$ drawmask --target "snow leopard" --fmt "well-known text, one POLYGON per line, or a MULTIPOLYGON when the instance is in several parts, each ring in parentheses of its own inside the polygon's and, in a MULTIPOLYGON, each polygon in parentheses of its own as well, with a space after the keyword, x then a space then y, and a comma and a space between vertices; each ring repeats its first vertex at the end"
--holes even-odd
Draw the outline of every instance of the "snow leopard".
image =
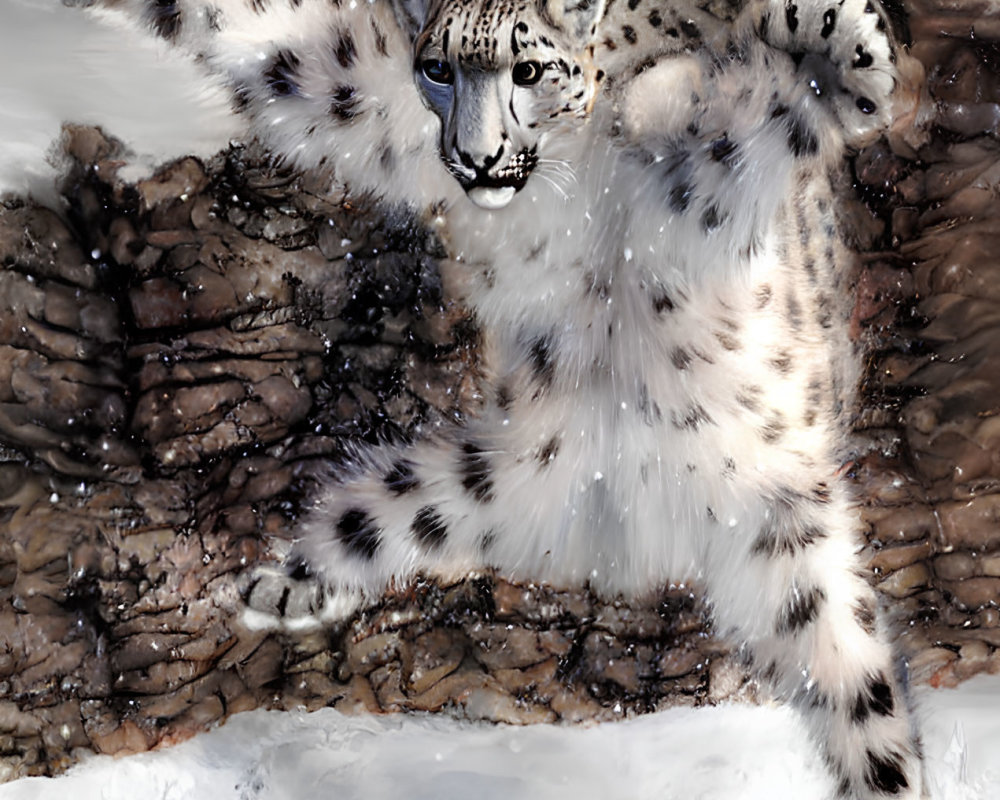
POLYGON ((644 597, 681 578, 705 587, 716 629, 736 643, 759 675, 802 711, 843 798, 922 797, 921 761, 887 627, 860 560, 861 524, 843 475, 859 360, 848 334, 851 252, 838 217, 833 183, 847 149, 863 145, 888 125, 899 82, 896 13, 873 0, 119 0, 109 5, 192 55, 228 87, 250 131, 286 162, 420 215, 448 252, 440 268, 480 330, 479 402, 460 423, 430 426, 411 440, 359 448, 319 491, 296 536, 287 573, 258 575, 246 590, 251 615, 281 617, 287 625, 337 620, 420 576, 452 579, 485 569, 511 579, 589 588, 603 597, 644 597))

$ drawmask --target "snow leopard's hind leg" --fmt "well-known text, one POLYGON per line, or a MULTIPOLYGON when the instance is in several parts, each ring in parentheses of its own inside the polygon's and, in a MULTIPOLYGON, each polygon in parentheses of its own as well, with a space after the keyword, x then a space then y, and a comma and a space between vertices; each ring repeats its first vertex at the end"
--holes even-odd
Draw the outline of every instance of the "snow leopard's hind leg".
MULTIPOLYGON (((893 94, 897 86, 897 39, 904 40, 908 36, 902 11, 896 12, 894 3, 875 0, 767 0, 758 10, 757 25, 759 35, 770 45, 789 54, 807 94, 815 96, 814 106, 832 112, 837 127, 848 145, 863 145, 887 126, 891 118, 893 94)), ((806 132, 799 143, 803 149, 815 147, 814 133, 806 132)), ((817 118, 815 128, 822 134, 822 121, 817 118)))
POLYGON ((506 449, 492 444, 482 426, 474 424, 452 429, 407 445, 387 445, 358 451, 350 464, 336 469, 297 529, 299 538, 281 566, 258 569, 248 580, 243 592, 248 608, 244 621, 259 627, 304 628, 343 620, 365 605, 377 601, 388 588, 404 588, 417 574, 455 580, 484 565, 490 539, 507 507, 497 508, 495 482, 500 474, 510 472, 506 449))
POLYGON ((875 800, 879 798, 921 799, 922 775, 919 743, 911 726, 899 665, 879 615, 875 593, 865 579, 857 553, 857 520, 848 503, 845 490, 837 484, 820 483, 804 492, 788 488, 767 499, 759 529, 751 531, 738 557, 729 544, 711 551, 708 589, 719 631, 743 645, 759 676, 800 709, 833 775, 838 800, 875 800))

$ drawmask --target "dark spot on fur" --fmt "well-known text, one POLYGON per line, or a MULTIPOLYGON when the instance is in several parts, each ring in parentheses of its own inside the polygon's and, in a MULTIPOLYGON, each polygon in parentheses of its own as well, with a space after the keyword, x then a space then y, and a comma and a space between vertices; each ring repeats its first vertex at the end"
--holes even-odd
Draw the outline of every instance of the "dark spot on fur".
POLYGON ((793 292, 789 292, 786 301, 787 320, 791 328, 796 331, 801 330, 802 318, 801 306, 797 297, 793 292))
POLYGON ((782 375, 788 375, 791 369, 792 361, 791 357, 787 351, 780 351, 778 355, 770 360, 771 367, 777 372, 782 375))
POLYGON ((829 37, 835 29, 836 21, 836 10, 832 8, 825 10, 823 17, 823 26, 821 30, 821 37, 825 39, 829 37))
POLYGON ((894 754, 880 755, 870 750, 866 754, 868 767, 865 777, 865 781, 870 788, 889 795, 897 794, 909 786, 908 782, 902 770, 900 757, 894 754))
POLYGON ((448 533, 447 526, 435 508, 431 506, 425 506, 418 510, 411 525, 411 529, 422 546, 435 549, 440 547, 445 542, 448 533))
POLYGON ((870 67, 873 63, 873 56, 865 50, 862 44, 858 44, 855 49, 855 52, 857 57, 852 63, 852 67, 856 69, 862 69, 870 67))
POLYGON ((498 407, 506 411, 510 406, 513 400, 510 388, 505 384, 501 384, 496 391, 496 402, 498 407))
POLYGON ((552 343, 550 337, 545 336, 535 339, 530 348, 530 359, 533 372, 537 380, 545 386, 551 385, 555 374, 555 365, 551 355, 552 343))
POLYGON ((285 586, 282 591, 281 597, 276 605, 276 609, 279 616, 285 616, 288 600, 290 596, 290 587, 285 586))
POLYGON ((727 135, 723 134, 722 136, 712 141, 710 145, 710 152, 712 160, 730 166, 738 149, 738 145, 729 139, 727 135))
POLYGON ((790 32, 794 33, 797 29, 799 22, 797 16, 798 6, 792 3, 786 3, 785 10, 785 18, 786 24, 790 32))
POLYGON ((852 608, 852 610, 855 620, 864 632, 869 635, 874 635, 876 628, 876 616, 874 607, 870 600, 858 600, 852 608))
POLYGON ((892 690, 882 676, 868 678, 866 687, 858 695, 851 713, 852 721, 858 724, 864 723, 871 714, 883 716, 891 716, 894 710, 894 700, 892 690))
POLYGON ((214 7, 210 7, 205 10, 208 27, 214 32, 221 32, 223 25, 223 12, 219 9, 214 7))
POLYGON ((488 457, 480 447, 473 443, 467 441, 462 447, 460 457, 459 466, 463 476, 462 481, 463 487, 477 500, 485 503, 493 500, 493 485, 488 457))
POLYGON ((538 460, 543 466, 547 466, 555 458, 559 451, 561 442, 559 436, 555 435, 549 440, 540 451, 538 455, 538 460))
POLYGON ((735 351, 741 348, 738 340, 728 333, 721 331, 715 331, 713 334, 716 339, 723 348, 728 351, 735 351))
POLYGON ((661 292, 653 297, 652 303, 655 312, 659 314, 668 311, 673 311, 675 308, 675 304, 669 295, 665 292, 661 292))
POLYGON ((393 171, 395 164, 395 154, 389 141, 384 141, 382 144, 379 157, 379 161, 380 165, 385 171, 389 172, 393 171))
POLYGON ((647 384, 643 383, 640 388, 637 403, 638 408, 645 424, 651 426, 662 421, 662 411, 658 403, 650 398, 649 388, 647 384))
POLYGON ((782 635, 796 634, 815 620, 818 615, 820 606, 825 599, 825 593, 820 588, 812 588, 805 592, 800 592, 796 586, 793 590, 793 596, 779 619, 777 625, 777 634, 782 635))
POLYGON ((298 86, 296 82, 296 73, 300 63, 299 58, 289 50, 283 48, 275 54, 268 68, 263 74, 266 85, 275 96, 288 96, 298 94, 298 86))
POLYGON ((668 197, 671 209, 678 213, 683 213, 688 208, 694 190, 690 183, 683 181, 671 187, 668 197))
POLYGON ((679 430, 686 430, 697 431, 705 424, 710 424, 714 422, 705 409, 700 404, 694 404, 682 414, 674 410, 671 414, 671 421, 674 427, 679 430))
POLYGON ((631 44, 635 44, 637 41, 637 35, 635 30, 632 26, 628 25, 624 25, 622 28, 622 34, 625 39, 631 44))
POLYGON ((258 14, 263 14, 267 9, 268 4, 268 0, 249 0, 249 3, 251 10, 258 14))
POLYGON ((707 364, 715 364, 715 359, 710 355, 700 348, 692 345, 690 348, 692 355, 697 359, 707 364))
POLYGON ((680 23, 680 28, 683 34, 689 38, 700 38, 701 34, 699 29, 692 20, 682 20, 680 23))
POLYGON ((386 34, 384 32, 377 23, 374 18, 370 18, 370 22, 375 40, 376 49, 379 54, 384 57, 388 57, 389 55, 387 40, 386 34))
POLYGON ((233 85, 232 91, 233 95, 232 100, 233 110, 237 113, 243 112, 248 108, 252 94, 252 90, 247 86, 243 84, 233 85))
POLYGON ((681 370, 687 369, 691 362, 692 358, 688 351, 681 347, 675 347, 671 353, 671 362, 676 369, 681 370))
POLYGON ((769 303, 772 297, 772 290, 770 285, 764 284, 757 289, 755 293, 756 309, 764 309, 769 303))
POLYGON ((336 87, 331 94, 330 111, 331 116, 344 121, 352 119, 358 114, 357 107, 360 101, 353 86, 341 85, 336 87))
POLYGON ((760 407, 760 396, 763 391, 761 387, 753 385, 744 385, 737 394, 736 399, 737 403, 749 411, 756 413, 760 407))
POLYGON ((174 38, 178 35, 181 25, 181 12, 176 0, 154 0, 150 5, 151 22, 157 34, 163 38, 169 40, 174 38))
POLYGON ((824 482, 819 482, 813 488, 811 492, 813 499, 817 502, 823 504, 829 503, 831 498, 831 493, 828 485, 824 482))
POLYGON ((752 547, 751 553, 757 556, 776 557, 784 555, 795 555, 815 543, 824 539, 828 536, 827 532, 814 525, 799 525, 790 520, 782 520, 780 525, 778 521, 786 515, 781 515, 781 517, 762 527, 752 547))
POLYGON ((818 140, 811 128, 801 119, 793 118, 788 128, 788 145, 793 154, 798 157, 815 155, 818 151, 818 140))
POLYGON ((383 481, 387 488, 397 495, 405 494, 419 487, 421 483, 414 474, 412 461, 401 459, 394 463, 391 469, 385 474, 383 481))
POLYGON ((381 530, 374 521, 364 510, 355 508, 347 511, 342 515, 336 526, 337 537, 351 555, 365 558, 369 560, 373 559, 380 545, 381 530))
POLYGON ((342 30, 334 46, 334 54, 337 61, 343 69, 348 69, 353 65, 357 54, 354 39, 351 33, 346 30, 342 30))
POLYGON ((311 577, 313 573, 308 564, 301 556, 296 555, 285 565, 285 571, 289 578, 296 581, 304 581, 311 577))
POLYGON ((662 17, 658 9, 653 8, 655 9, 651 10, 648 16, 648 21, 651 26, 655 28, 662 26, 662 17))
MULTIPOLYGON (((713 232, 719 228, 725 220, 726 215, 721 213, 717 205, 712 203, 703 213, 700 220, 701 227, 704 233, 708 234, 713 232)), ((730 350, 736 348, 726 348, 730 350)))

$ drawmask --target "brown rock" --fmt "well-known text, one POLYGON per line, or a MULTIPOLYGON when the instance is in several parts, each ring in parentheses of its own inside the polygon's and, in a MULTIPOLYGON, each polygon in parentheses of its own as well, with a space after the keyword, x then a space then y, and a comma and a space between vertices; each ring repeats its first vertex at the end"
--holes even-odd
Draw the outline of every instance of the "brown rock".
POLYGON ((1000 601, 1000 578, 994 577, 974 577, 959 581, 942 581, 942 587, 953 595, 954 600, 962 610, 968 609, 975 610, 990 605, 997 605, 1000 601))
POLYGON ((929 556, 932 550, 932 544, 929 539, 911 544, 885 547, 878 551, 869 561, 869 568, 880 574, 889 573, 923 560, 929 556))
POLYGON ((465 654, 467 644, 464 637, 461 633, 445 630, 433 630, 407 643, 402 649, 401 655, 402 673, 402 684, 408 694, 420 694, 457 669, 465 654))
POLYGON ((913 594, 929 585, 931 578, 930 571, 925 563, 918 562, 895 572, 877 584, 877 588, 882 592, 894 598, 902 598, 913 594))
POLYGON ((977 573, 980 568, 977 560, 972 553, 965 551, 940 554, 933 559, 933 567, 935 575, 939 578, 946 580, 961 580, 971 577, 977 573))

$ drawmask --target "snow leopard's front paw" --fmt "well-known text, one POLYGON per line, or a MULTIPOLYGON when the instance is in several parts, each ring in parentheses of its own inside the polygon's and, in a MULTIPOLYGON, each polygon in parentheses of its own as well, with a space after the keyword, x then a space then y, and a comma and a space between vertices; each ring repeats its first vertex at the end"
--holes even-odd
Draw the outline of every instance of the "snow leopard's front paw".
POLYGON ((346 620, 362 607, 365 599, 359 590, 348 587, 334 587, 320 580, 299 565, 258 567, 245 577, 240 588, 245 606, 242 616, 242 623, 253 630, 271 630, 304 631, 346 620))
POLYGON ((815 94, 820 104, 831 110, 842 130, 846 143, 855 146, 863 145, 887 126, 890 120, 893 96, 898 80, 896 66, 896 44, 889 15, 878 0, 766 0, 757 25, 760 35, 768 44, 789 54, 794 62, 798 78, 809 93, 815 94))

